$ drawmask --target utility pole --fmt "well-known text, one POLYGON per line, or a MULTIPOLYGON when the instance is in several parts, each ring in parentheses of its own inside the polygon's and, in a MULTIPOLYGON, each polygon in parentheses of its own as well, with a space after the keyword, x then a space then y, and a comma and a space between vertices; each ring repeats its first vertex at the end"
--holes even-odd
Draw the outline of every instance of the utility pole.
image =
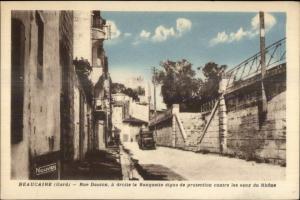
POLYGON ((153 82, 154 90, 153 88, 154 94, 154 130, 155 136, 157 136, 156 127, 156 120, 157 116, 156 107, 156 69, 157 68, 153 67, 153 82))
POLYGON ((264 12, 260 11, 259 13, 260 27, 260 50, 261 58, 260 62, 261 66, 261 97, 259 109, 259 120, 260 126, 264 120, 265 120, 267 111, 267 101, 265 89, 264 84, 264 80, 266 72, 266 66, 265 59, 266 55, 265 48, 265 29, 264 16, 264 12))
POLYGON ((151 103, 151 89, 150 82, 147 83, 148 91, 147 93, 148 97, 148 113, 149 111, 148 116, 148 121, 150 122, 151 115, 150 111, 151 113, 151 105, 150 107, 151 103))

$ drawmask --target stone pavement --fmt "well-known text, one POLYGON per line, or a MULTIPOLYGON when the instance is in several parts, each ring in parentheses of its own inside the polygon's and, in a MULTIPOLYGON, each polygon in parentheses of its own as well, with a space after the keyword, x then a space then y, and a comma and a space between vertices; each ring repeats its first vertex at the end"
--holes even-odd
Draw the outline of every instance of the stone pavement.
POLYGON ((123 180, 143 180, 143 177, 141 176, 140 175, 136 169, 136 166, 134 161, 131 157, 131 153, 126 149, 122 146, 120 148, 120 159, 122 168, 123 180))
POLYGON ((87 154, 85 160, 81 161, 65 163, 63 165, 63 169, 61 179, 66 180, 122 180, 122 173, 119 154, 120 154, 119 147, 112 147, 105 150, 99 150, 95 152, 87 154))
POLYGON ((129 142, 122 145, 131 152, 133 159, 137 160, 138 163, 137 169, 144 178, 146 180, 213 180, 236 181, 254 180, 261 181, 267 181, 284 180, 286 168, 277 165, 261 163, 257 163, 253 161, 247 161, 239 159, 222 156, 215 154, 206 154, 198 153, 176 149, 158 146, 156 150, 140 150, 136 142, 129 142), (138 166, 141 166, 142 170, 138 170, 138 166))

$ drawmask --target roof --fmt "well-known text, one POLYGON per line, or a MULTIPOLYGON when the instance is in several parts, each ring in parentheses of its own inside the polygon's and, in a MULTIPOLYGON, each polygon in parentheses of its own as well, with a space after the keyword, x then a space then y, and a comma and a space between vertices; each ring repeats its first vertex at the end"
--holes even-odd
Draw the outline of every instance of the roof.
POLYGON ((151 120, 150 118, 149 125, 150 126, 156 125, 167 120, 171 119, 173 117, 172 110, 170 109, 163 112, 159 113, 158 112, 156 118, 153 116, 151 120))
POLYGON ((123 120, 124 123, 141 124, 148 124, 148 122, 135 118, 131 116, 130 117, 123 120))

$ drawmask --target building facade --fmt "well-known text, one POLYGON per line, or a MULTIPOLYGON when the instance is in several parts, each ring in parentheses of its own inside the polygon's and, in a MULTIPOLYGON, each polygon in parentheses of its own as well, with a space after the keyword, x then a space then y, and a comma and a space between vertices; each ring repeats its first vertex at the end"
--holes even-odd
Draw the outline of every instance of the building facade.
MULTIPOLYGON (((48 12, 40 11, 12 11, 11 37, 12 44, 11 49, 12 71, 11 98, 11 143, 12 151, 11 174, 12 178, 26 179, 31 178, 35 178, 39 172, 39 167, 43 165, 43 157, 50 159, 55 163, 55 168, 59 168, 59 160, 61 136, 60 103, 60 95, 62 83, 59 46, 61 37, 59 30, 61 21, 60 16, 62 13, 55 11, 48 12)), ((59 172, 54 175, 59 178, 59 172)))
POLYGON ((11 90, 11 179, 58 179, 63 178, 63 169, 65 164, 75 161, 83 161, 87 152, 97 149, 97 134, 94 130, 94 85, 90 79, 92 64, 92 26, 93 12, 61 11, 13 11, 11 17, 11 90))
POLYGON ((117 93, 112 95, 113 102, 112 123, 115 128, 119 130, 118 135, 120 142, 136 142, 136 136, 139 132, 140 128, 144 128, 148 126, 149 118, 149 105, 144 103, 136 102, 130 97, 121 93, 117 93))
POLYGON ((91 32, 92 36, 92 60, 93 72, 92 76, 95 81, 94 96, 94 130, 97 136, 97 145, 96 145, 98 149, 105 149, 112 141, 112 118, 111 95, 111 80, 109 72, 108 59, 106 55, 103 47, 103 43, 109 33, 104 31, 107 30, 106 20, 102 18, 99 11, 93 11, 92 14, 91 32))

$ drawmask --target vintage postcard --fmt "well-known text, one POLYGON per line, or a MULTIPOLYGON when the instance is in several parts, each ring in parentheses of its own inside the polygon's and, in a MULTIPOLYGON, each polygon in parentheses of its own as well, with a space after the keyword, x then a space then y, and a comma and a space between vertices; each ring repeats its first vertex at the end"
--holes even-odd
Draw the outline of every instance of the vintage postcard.
POLYGON ((299 195, 299 20, 300 4, 295 2, 247 2, 241 3, 227 2, 102 2, 1 2, 1 199, 40 198, 144 199, 297 199, 299 195))

